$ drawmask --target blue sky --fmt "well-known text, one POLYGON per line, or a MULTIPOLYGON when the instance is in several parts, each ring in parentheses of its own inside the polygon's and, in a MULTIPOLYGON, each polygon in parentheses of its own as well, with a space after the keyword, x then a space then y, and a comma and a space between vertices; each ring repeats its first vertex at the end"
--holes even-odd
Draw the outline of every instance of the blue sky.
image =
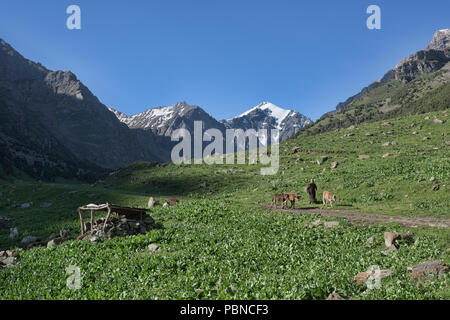
POLYGON ((114 1, 84 0, 80 1, 50 0, 31 1, 27 0, 0 1, 0 37, 29 59, 36 61, 53 70, 71 70, 104 104, 129 114, 135 114, 148 108, 172 104, 181 101, 200 106, 219 120, 239 114, 263 101, 269 101, 281 107, 294 109, 314 119, 335 108, 337 103, 344 100, 383 75, 400 60, 410 54, 425 48, 436 30, 450 27, 450 0, 411 1, 401 0, 390 1, 360 0, 334 1, 266 0, 157 0, 114 1), (66 26, 66 8, 73 3, 81 7, 82 30, 68 30, 66 26), (381 7, 381 30, 368 30, 366 26, 366 9, 371 3, 381 7))

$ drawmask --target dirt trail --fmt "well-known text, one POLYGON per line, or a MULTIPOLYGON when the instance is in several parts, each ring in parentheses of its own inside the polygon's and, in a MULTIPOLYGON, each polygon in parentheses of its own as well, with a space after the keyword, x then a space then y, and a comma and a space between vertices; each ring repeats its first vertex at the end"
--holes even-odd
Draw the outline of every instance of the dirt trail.
POLYGON ((423 226, 445 228, 450 228, 450 218, 422 217, 393 216, 384 214, 374 213, 366 213, 353 210, 324 209, 316 208, 281 209, 275 209, 268 205, 254 204, 257 206, 271 208, 272 210, 287 211, 300 214, 310 214, 319 215, 327 217, 338 217, 343 218, 355 225, 369 225, 384 222, 392 222, 412 227, 423 226))

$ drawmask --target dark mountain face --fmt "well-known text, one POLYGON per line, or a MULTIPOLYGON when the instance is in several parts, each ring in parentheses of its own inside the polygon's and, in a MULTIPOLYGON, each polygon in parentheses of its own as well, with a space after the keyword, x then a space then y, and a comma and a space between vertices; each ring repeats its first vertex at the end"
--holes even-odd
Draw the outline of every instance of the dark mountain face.
POLYGON ((117 119, 71 72, 51 71, 24 58, 5 42, 0 39, 0 105, 2 116, 1 138, 4 153, 15 162, 27 162, 30 167, 35 167, 34 162, 41 161, 41 157, 53 159, 48 164, 55 167, 66 167, 68 162, 79 168, 94 166, 113 168, 130 164, 136 161, 162 161, 167 155, 156 143, 153 133, 140 130, 131 130, 117 119), (14 150, 21 144, 21 151, 14 150))

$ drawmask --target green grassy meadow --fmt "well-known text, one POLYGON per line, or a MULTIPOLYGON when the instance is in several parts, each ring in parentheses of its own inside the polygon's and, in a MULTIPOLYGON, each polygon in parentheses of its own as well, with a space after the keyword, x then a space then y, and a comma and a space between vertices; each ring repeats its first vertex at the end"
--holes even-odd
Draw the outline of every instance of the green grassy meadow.
POLYGON ((141 162, 123 169, 93 186, 73 181, 38 182, 26 178, 0 181, 0 215, 14 220, 19 233, 18 239, 9 239, 9 229, 0 229, 0 250, 13 249, 20 255, 15 267, 0 270, 0 299, 324 299, 331 293, 336 292, 357 299, 450 299, 450 276, 446 276, 419 285, 410 281, 407 267, 429 260, 442 260, 450 264, 450 233, 448 228, 422 227, 412 228, 387 222, 364 226, 355 226, 340 218, 325 218, 318 215, 275 210, 255 205, 270 204, 272 193, 293 192, 301 195, 299 208, 322 208, 322 205, 309 205, 304 189, 310 178, 314 178, 319 189, 318 200, 325 189, 337 195, 337 204, 333 209, 380 213, 390 216, 450 218, 450 128, 448 110, 363 124, 352 130, 344 129, 313 135, 302 133, 280 145, 280 167, 277 176, 261 176, 261 165, 181 165, 167 164, 159 166, 141 162), (149 213, 161 227, 139 236, 116 238, 97 243, 74 240, 80 233, 76 207, 90 203, 111 203, 145 208, 150 195, 163 202, 171 195, 180 199, 180 206, 167 208, 157 206, 149 213), (20 240, 27 234, 44 238, 62 229, 69 230, 71 241, 51 248, 20 249, 20 240), (365 285, 356 285, 352 277, 374 265, 395 271, 391 276, 383 280, 381 289, 369 290, 365 285), (404 233, 411 230, 417 240, 413 243, 400 243, 400 249, 383 257, 385 231, 404 233), (81 290, 71 290, 66 285, 68 275, 65 270, 70 265, 79 266, 82 275, 81 290), (312 223, 318 219, 340 221, 339 227, 329 228, 312 223), (162 250, 153 254, 147 248, 150 243, 156 243, 162 250), (34 202, 30 208, 16 207, 27 202, 34 202), (41 208, 40 203, 51 203, 51 207, 41 208), (445 123, 432 123, 435 118, 441 119, 445 123), (316 163, 323 157, 329 158, 321 164, 316 163), (340 163, 335 169, 330 168, 333 162, 340 163), (439 190, 432 191, 434 184, 439 184, 439 190), (392 145, 382 146, 385 142, 396 142, 392 145), (361 155, 368 155, 367 159, 357 159, 361 155), (374 243, 366 243, 373 236, 374 243))

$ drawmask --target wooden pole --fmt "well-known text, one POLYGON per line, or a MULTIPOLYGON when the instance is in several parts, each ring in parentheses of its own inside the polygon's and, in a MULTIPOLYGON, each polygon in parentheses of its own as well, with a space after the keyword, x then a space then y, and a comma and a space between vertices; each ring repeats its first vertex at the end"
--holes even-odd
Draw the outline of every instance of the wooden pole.
POLYGON ((91 232, 93 231, 94 219, 94 210, 90 210, 91 216, 91 232))
POLYGON ((79 217, 80 217, 81 232, 82 236, 85 232, 85 228, 83 220, 83 216, 80 208, 78 208, 79 217))
POLYGON ((111 209, 108 205, 108 211, 103 227, 103 231, 105 230, 108 220, 110 217, 111 213, 111 209))

